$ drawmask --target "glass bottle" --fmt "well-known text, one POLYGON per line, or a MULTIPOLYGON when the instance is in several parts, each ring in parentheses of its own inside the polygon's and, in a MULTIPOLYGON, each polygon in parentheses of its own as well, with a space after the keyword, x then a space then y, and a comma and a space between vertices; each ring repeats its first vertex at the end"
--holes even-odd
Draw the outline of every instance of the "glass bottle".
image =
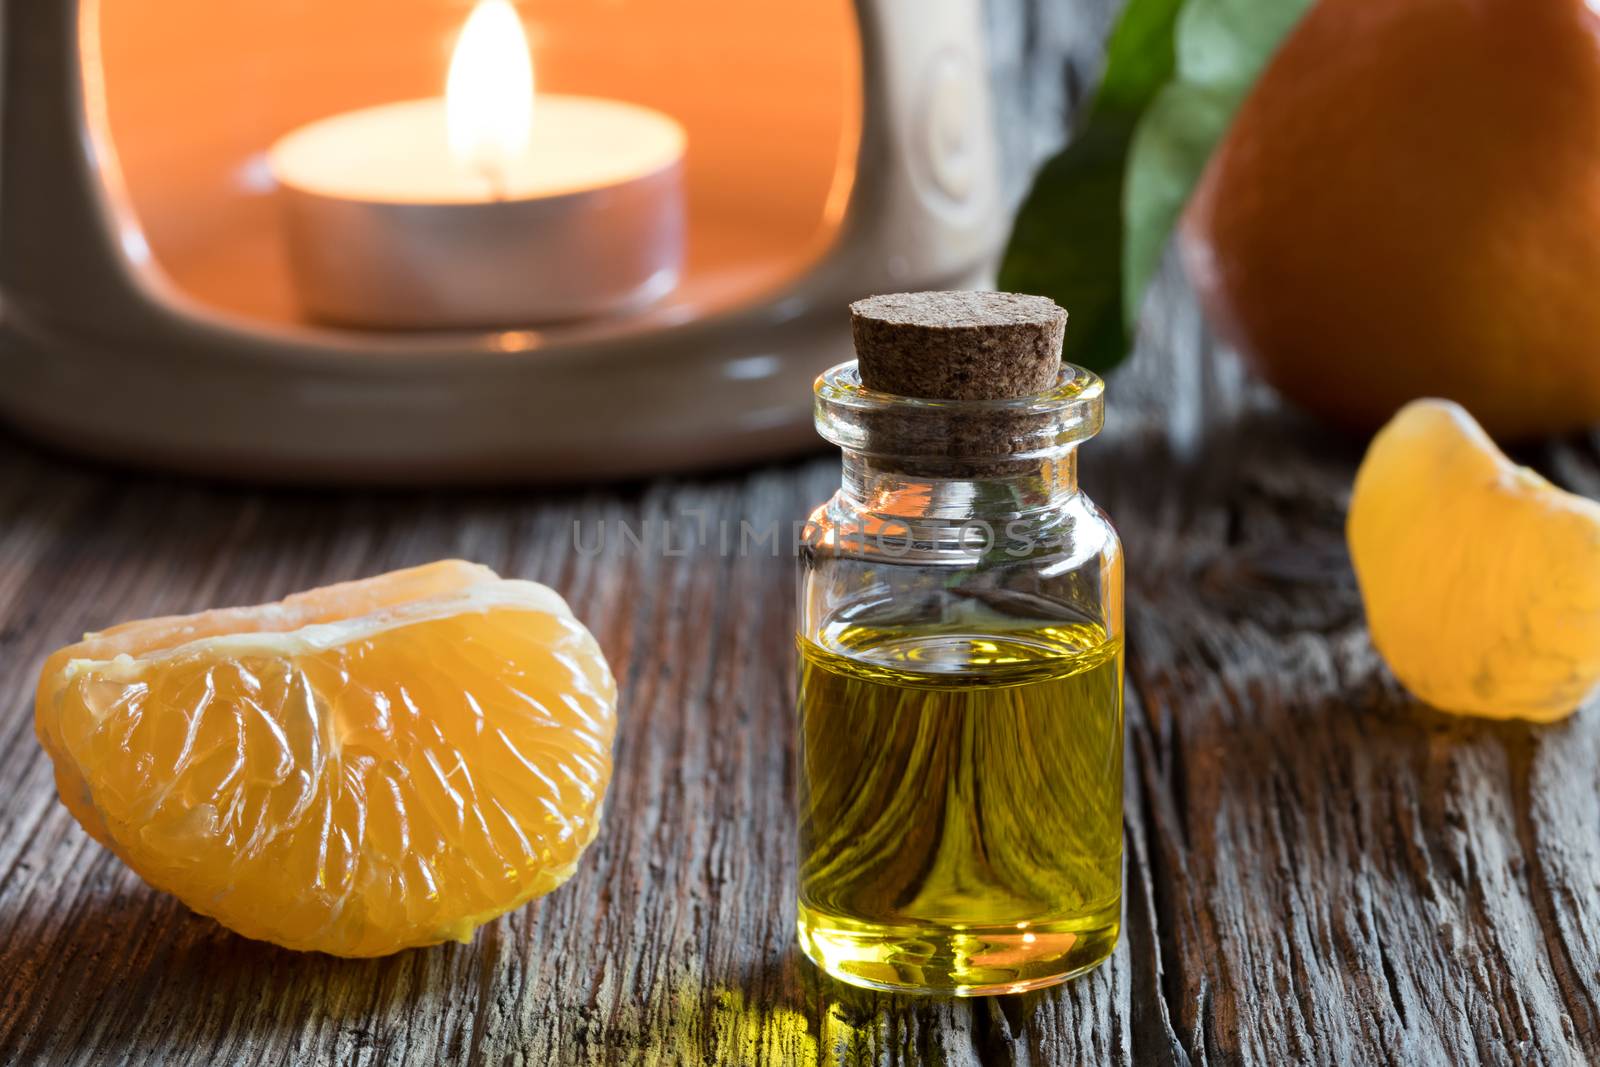
POLYGON ((842 487, 810 517, 801 550, 797 775, 800 825, 798 938, 809 958, 840 980, 872 988, 964 995, 1018 992, 1058 983, 1105 960, 1118 938, 1122 876, 1123 556, 1115 530, 1077 485, 1077 446, 1102 426, 1103 382, 1085 369, 1064 365, 1053 390, 1015 400, 922 400, 867 390, 853 360, 824 373, 816 383, 816 424, 823 437, 843 449, 842 487))

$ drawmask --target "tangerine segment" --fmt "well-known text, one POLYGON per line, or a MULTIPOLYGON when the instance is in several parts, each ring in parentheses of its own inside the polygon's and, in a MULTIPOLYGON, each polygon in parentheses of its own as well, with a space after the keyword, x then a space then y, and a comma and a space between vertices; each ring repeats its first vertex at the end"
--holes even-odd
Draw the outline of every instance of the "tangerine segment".
POLYGON ((86 829, 152 884, 245 936, 346 956, 374 956, 451 939, 467 940, 478 925, 563 883, 598 830, 615 728, 616 686, 599 647, 555 592, 535 583, 500 579, 487 569, 451 561, 291 597, 277 604, 126 624, 56 653, 45 665, 36 700, 36 732, 54 761, 61 798, 86 829))
POLYGON ((1562 491, 1529 469, 1512 464, 1464 409, 1449 401, 1427 399, 1409 403, 1375 437, 1357 475, 1346 526, 1349 545, 1374 644, 1398 678, 1416 697, 1442 710, 1488 717, 1551 721, 1571 713, 1600 681, 1600 503, 1562 491))

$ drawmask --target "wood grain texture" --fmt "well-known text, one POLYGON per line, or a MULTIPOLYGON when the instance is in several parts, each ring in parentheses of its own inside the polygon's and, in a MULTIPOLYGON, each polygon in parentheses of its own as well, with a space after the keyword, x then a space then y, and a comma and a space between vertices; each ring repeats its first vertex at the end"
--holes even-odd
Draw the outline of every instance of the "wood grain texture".
MULTIPOLYGON (((334 1064, 1582 1064, 1600 1060, 1600 707, 1551 727, 1456 722, 1411 704, 1388 677, 1368 642, 1342 539, 1343 508, 1360 447, 1285 412, 1207 339, 1194 306, 1170 274, 1153 297, 1143 350, 1111 383, 1109 428, 1083 452, 1084 486, 1115 518, 1128 546, 1130 597, 1126 917, 1123 939, 1108 965, 1063 989, 1021 998, 932 1003, 857 992, 819 976, 793 947, 792 652, 794 573, 787 551, 720 552, 722 529, 789 527, 835 487, 838 463, 830 456, 752 473, 565 494, 330 494, 236 491, 84 467, 0 437, 0 1064, 334 1064), (454 554, 559 587, 602 642, 623 684, 623 725, 605 828, 568 887, 483 929, 476 940, 369 962, 300 955, 240 939, 145 886, 80 830, 56 799, 48 762, 31 736, 31 684, 45 653, 122 618, 241 603, 454 554), (616 537, 623 522, 651 539, 642 550, 616 537), (686 548, 703 524, 710 543, 686 548)), ((1093 42, 1061 38, 1047 6, 992 5, 992 30, 1015 95, 1003 106, 1057 123, 1081 76, 1038 74, 1043 53, 1092 62, 1093 42)), ((1566 485, 1600 497, 1600 442, 1557 441, 1524 457, 1566 485)))
MULTIPOLYGON (((1085 484, 1123 529, 1130 558, 1130 639, 1127 916, 1123 941, 1106 967, 1058 992, 967 1003, 928 1003, 855 992, 819 976, 793 948, 791 746, 793 565, 786 551, 720 552, 722 529, 789 527, 832 488, 838 467, 829 457, 745 475, 576 494, 254 494, 81 468, 6 440, 0 449, 0 887, 0 1063, 1034 1064, 1097 1063, 1577 1064, 1600 1058, 1600 708, 1551 727, 1456 722, 1408 702, 1370 649, 1343 546, 1342 511, 1359 448, 1282 411, 1227 358, 1208 349, 1193 308, 1170 280, 1156 302, 1147 349, 1112 383, 1112 425, 1084 451, 1085 484), (558 586, 595 630, 623 682, 624 722, 606 828, 569 886, 458 944, 362 963, 301 955, 239 939, 147 887, 83 834, 55 799, 48 762, 31 738, 30 685, 42 655, 84 631, 128 617, 250 601, 445 555, 461 555, 558 586), (616 536, 624 522, 647 538, 643 550, 616 536)), ((1528 457, 1565 484, 1600 495, 1600 454, 1593 439, 1554 443, 1528 457)))

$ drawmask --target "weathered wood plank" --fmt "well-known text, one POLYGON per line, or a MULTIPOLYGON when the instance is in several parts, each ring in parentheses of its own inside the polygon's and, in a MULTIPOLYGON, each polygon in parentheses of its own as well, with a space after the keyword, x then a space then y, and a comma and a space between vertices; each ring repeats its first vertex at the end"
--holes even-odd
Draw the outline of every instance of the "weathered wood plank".
MULTIPOLYGON (((793 567, 786 554, 664 553, 708 521, 714 550, 720 523, 787 526, 832 487, 832 460, 726 478, 575 496, 257 494, 86 470, 7 441, 0 449, 0 781, 0 1060, 20 1062, 637 1063, 1284 1063, 1580 1063, 1600 1055, 1596 913, 1600 908, 1600 729, 1593 708, 1558 727, 1459 723, 1411 705, 1386 677, 1366 640, 1342 544, 1342 505, 1359 448, 1283 413, 1226 358, 1211 353, 1180 293, 1158 300, 1150 347, 1113 384, 1117 412, 1104 439, 1085 450, 1085 483, 1122 526, 1130 553, 1129 872, 1125 939, 1109 966, 1062 991, 1011 1001, 929 1004, 853 992, 818 976, 792 948, 789 749, 793 567), (29 735, 29 684, 47 650, 122 617, 249 600, 446 554, 461 554, 559 586, 594 628, 622 675, 627 713, 606 829, 571 886, 485 930, 476 942, 361 963, 301 956, 241 940, 148 889, 83 835, 54 799, 48 766, 29 735), (591 547, 602 522, 613 531, 600 557, 574 549, 573 523, 591 547), (645 552, 615 540, 623 521, 655 540, 645 552)), ((1600 489, 1593 444, 1572 441, 1531 457, 1576 488, 1600 489)))
MULTIPOLYGON (((656 486, 634 495, 520 502, 508 497, 351 499, 210 491, 139 480, 123 485, 8 446, 5 463, 44 497, 78 502, 54 512, 26 499, 15 514, 59 516, 45 553, 7 553, 4 574, 24 573, 16 601, 45 608, 2 665, 8 742, 3 770, 24 803, 6 803, 0 837, 16 854, 0 890, 0 972, 14 977, 0 996, 0 1048, 23 1061, 85 1062, 140 1049, 180 1064, 245 1059, 344 1062, 814 1062, 983 1062, 998 1053, 1025 1061, 1032 1046, 1023 1015, 987 1005, 918 1005, 856 993, 819 978, 792 947, 792 787, 787 773, 792 681, 792 560, 784 554, 666 556, 660 547, 669 523, 680 546, 697 522, 692 513, 788 531, 837 476, 832 461, 703 486, 656 486), (570 887, 490 928, 475 943, 364 963, 305 957, 240 940, 146 888, 83 835, 53 800, 47 764, 26 734, 28 678, 48 648, 121 615, 191 609, 207 602, 241 600, 457 551, 562 587, 622 672, 626 720, 606 830, 570 887), (612 524, 606 553, 592 560, 570 549, 573 523, 612 524), (643 553, 617 543, 615 528, 624 521, 656 541, 643 553)), ((1037 1047, 1098 1050, 1118 1033, 1110 970, 1038 1013, 1037 1047)))
MULTIPOLYGON (((1584 1063, 1600 1061, 1600 961, 1593 919, 1600 904, 1600 751, 1595 707, 1555 727, 1464 722, 1419 707, 1394 685, 1369 643, 1343 540, 1343 510, 1361 443, 1335 437, 1280 409, 1225 356, 1208 352, 1190 368, 1201 376, 1181 387, 1205 406, 1200 420, 1182 417, 1183 396, 1139 410, 1166 410, 1166 454, 1138 418, 1098 456, 1086 449, 1086 484, 1125 530, 1130 562, 1130 730, 1142 796, 1129 823, 1133 854, 1148 849, 1161 966, 1159 1019, 1171 1021, 1180 1050, 1166 1048, 1164 1028, 1140 1027, 1141 1049, 1170 1061, 1276 1063, 1584 1063)), ((1546 470, 1578 490, 1600 490, 1600 469, 1591 442, 1552 445, 1537 457, 1546 470)), ((1186 301, 1170 279, 1152 324, 1154 348, 1176 354, 1195 333, 1186 301)), ((1174 366, 1147 352, 1116 382, 1122 402, 1174 366)))

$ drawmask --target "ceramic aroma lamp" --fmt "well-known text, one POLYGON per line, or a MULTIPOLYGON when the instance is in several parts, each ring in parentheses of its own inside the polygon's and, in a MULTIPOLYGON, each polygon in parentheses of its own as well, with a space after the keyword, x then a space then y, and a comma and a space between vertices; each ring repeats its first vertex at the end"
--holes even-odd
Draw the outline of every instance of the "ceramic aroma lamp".
POLYGON ((970 0, 620 0, 543 0, 523 6, 542 94, 616 100, 668 116, 684 130, 685 253, 677 287, 652 299, 557 322, 421 331, 336 327, 308 314, 297 292, 288 232, 267 152, 284 136, 335 115, 438 95, 470 6, 447 0, 11 0, 4 37, 0 208, 0 416, 29 433, 95 456, 230 477, 312 481, 571 480, 743 462, 811 447, 810 381, 849 349, 848 301, 873 292, 983 286, 1003 237, 979 6, 970 0))

